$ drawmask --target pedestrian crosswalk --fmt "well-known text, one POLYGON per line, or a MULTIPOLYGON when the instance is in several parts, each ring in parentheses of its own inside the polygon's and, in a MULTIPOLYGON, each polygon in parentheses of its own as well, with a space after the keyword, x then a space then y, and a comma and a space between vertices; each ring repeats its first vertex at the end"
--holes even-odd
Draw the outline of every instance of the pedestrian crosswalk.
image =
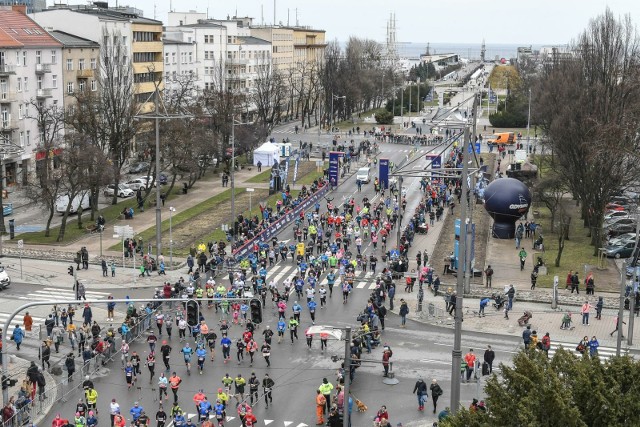
MULTIPOLYGON (((285 427, 309 427, 309 425, 301 422, 296 424, 296 422, 292 421, 278 421, 270 419, 264 419, 264 426, 274 425, 282 425, 285 427)), ((230 423, 236 419, 237 427, 241 427, 243 425, 241 421, 238 417, 230 416, 226 416, 225 422, 230 423)), ((195 413, 188 413, 186 418, 195 422, 199 419, 199 415, 195 413)), ((215 415, 210 415, 209 418, 211 420, 215 419, 215 415)), ((235 427, 236 424, 231 423, 233 424, 229 424, 229 427, 235 427)), ((173 425, 171 421, 167 427, 172 427, 173 425)))
MULTIPOLYGON (((6 304, 0 304, 3 308, 7 308, 11 307, 16 308, 23 303, 16 304, 15 300, 30 301, 47 301, 60 300, 72 302, 76 300, 75 292, 69 288, 44 287, 32 291, 23 295, 11 295, 11 299, 14 301, 10 306, 8 298, 6 304)), ((50 305, 45 307, 33 307, 28 310, 33 320, 33 329, 38 330, 39 325, 43 325, 47 314, 51 309, 50 305)), ((85 294, 86 299, 105 299, 109 294, 108 292, 92 291, 86 291, 85 294)), ((13 331, 17 323, 22 326, 23 322, 24 313, 20 313, 11 324, 7 330, 10 335, 13 331)), ((0 325, 3 325, 8 319, 12 312, 12 310, 0 312, 0 325)))
MULTIPOLYGON (((297 265, 290 260, 290 258, 285 261, 281 261, 269 269, 267 273, 267 284, 273 280, 280 286, 287 279, 291 280, 298 272, 297 265)), ((365 272, 356 270, 353 288, 357 289, 373 290, 376 286, 375 280, 378 273, 370 271, 365 272)), ((328 271, 326 271, 321 277, 319 284, 327 285, 328 283, 327 277, 328 271)), ((339 282, 337 279, 336 284, 339 282)))
MULTIPOLYGON (((45 287, 44 288, 33 291, 22 296, 19 296, 18 299, 35 301, 58 300, 72 301, 76 300, 75 290, 67 288, 45 287)), ((85 295, 86 299, 105 299, 109 294, 108 292, 92 291, 85 291, 85 295)))
MULTIPOLYGON (((567 351, 574 352, 574 354, 578 354, 576 348, 579 344, 577 342, 573 343, 567 342, 552 342, 549 352, 548 351, 549 358, 552 358, 553 356, 560 347, 567 351)), ((599 346, 597 351, 599 356, 600 360, 604 361, 615 356, 616 354, 616 349, 612 347, 599 346)))

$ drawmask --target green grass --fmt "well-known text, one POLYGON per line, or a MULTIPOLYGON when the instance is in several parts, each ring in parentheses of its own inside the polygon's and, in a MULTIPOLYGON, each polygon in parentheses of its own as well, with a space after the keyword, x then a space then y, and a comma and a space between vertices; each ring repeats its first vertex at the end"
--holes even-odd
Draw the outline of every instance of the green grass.
MULTIPOLYGON (((70 215, 67 220, 63 242, 56 242, 60 227, 51 227, 50 232, 50 236, 45 236, 45 231, 31 232, 21 234, 21 238, 28 244, 66 244, 87 235, 86 227, 92 224, 90 217, 90 210, 85 210, 82 217, 83 221, 83 228, 78 228, 77 215, 70 215)), ((123 199, 118 198, 118 203, 97 211, 96 217, 101 214, 105 217, 108 228, 114 225, 119 219, 120 214, 125 207, 133 207, 136 212, 138 212, 135 196, 123 199)), ((181 196, 181 188, 176 184, 166 200, 169 201, 181 196)), ((155 189, 154 187, 146 200, 145 205, 147 209, 152 208, 152 201, 155 208, 155 189)), ((103 200, 106 199, 102 193, 98 196, 103 200)))
POLYGON ((296 181, 296 185, 309 185, 313 183, 316 178, 320 178, 323 177, 323 173, 322 169, 328 167, 328 161, 326 161, 320 171, 321 172, 317 172, 317 168, 310 172, 306 174, 296 181))
MULTIPOLYGON (((585 264, 592 266, 597 265, 597 258, 593 256, 594 247, 590 245, 591 238, 587 236, 587 229, 583 227, 583 223, 578 214, 579 209, 575 207, 575 202, 568 199, 564 201, 566 210, 573 213, 568 236, 570 240, 566 240, 559 267, 555 267, 555 261, 558 251, 558 234, 550 232, 551 215, 549 210, 542 206, 536 206, 533 210, 540 213, 535 218, 536 222, 542 225, 544 239, 545 253, 539 254, 534 250, 535 257, 542 256, 549 273, 545 276, 539 276, 537 284, 544 287, 552 287, 554 275, 559 276, 560 286, 562 288, 569 270, 578 271, 581 281, 585 279, 584 268, 585 264)), ((589 271, 593 271, 597 290, 613 290, 618 288, 619 273, 612 274, 612 266, 605 270, 598 270, 591 266, 589 271)), ((527 242, 526 247, 530 247, 527 242)), ((610 265, 609 260, 606 265, 610 265)))
POLYGON ((341 130, 346 131, 355 127, 359 126, 363 123, 365 118, 374 115, 379 112, 385 111, 385 108, 381 108, 377 109, 373 109, 365 111, 360 113, 360 118, 358 118, 358 113, 353 114, 353 122, 351 119, 338 122, 335 123, 335 126, 341 130))

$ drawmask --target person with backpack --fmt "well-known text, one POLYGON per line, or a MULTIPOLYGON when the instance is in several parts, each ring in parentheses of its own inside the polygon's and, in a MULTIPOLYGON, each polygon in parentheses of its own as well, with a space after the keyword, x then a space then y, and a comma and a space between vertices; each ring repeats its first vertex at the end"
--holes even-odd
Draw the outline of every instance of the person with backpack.
POLYGON ((492 277, 494 273, 494 271, 491 266, 489 264, 485 270, 486 284, 485 288, 492 288, 492 277))
POLYGON ((409 313, 409 308, 407 302, 403 299, 400 300, 400 305, 399 314, 401 317, 401 326, 402 328, 406 328, 406 317, 409 313))
POLYGON ((428 397, 426 384, 422 378, 419 378, 416 383, 412 392, 417 394, 418 403, 419 405, 417 409, 421 411, 424 410, 424 406, 426 398, 428 397))
POLYGON ((436 379, 432 379, 432 384, 430 385, 430 389, 434 408, 433 411, 434 415, 436 412, 437 402, 439 397, 443 394, 443 391, 439 384, 438 384, 436 379))

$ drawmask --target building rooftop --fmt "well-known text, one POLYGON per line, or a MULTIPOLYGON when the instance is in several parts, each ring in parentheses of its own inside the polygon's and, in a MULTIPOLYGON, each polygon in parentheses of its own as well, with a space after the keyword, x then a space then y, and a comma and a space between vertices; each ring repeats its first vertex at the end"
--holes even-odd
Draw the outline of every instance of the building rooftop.
POLYGON ((168 39, 164 37, 163 38, 163 44, 172 45, 191 45, 194 43, 187 42, 180 40, 172 39, 168 39))
POLYGON ((74 35, 61 31, 48 31, 51 35, 66 47, 77 47, 98 48, 101 46, 97 42, 74 35))
POLYGON ((129 21, 133 23, 142 24, 163 25, 162 21, 160 21, 144 17, 132 12, 121 10, 108 9, 89 5, 90 6, 62 7, 57 7, 44 10, 43 12, 47 12, 59 10, 68 10, 79 13, 94 15, 106 20, 125 21, 129 21))
POLYGON ((261 45, 268 45, 272 44, 270 42, 256 37, 250 36, 239 36, 237 37, 240 42, 244 44, 261 45))
POLYGON ((0 47, 62 47, 62 44, 54 38, 45 30, 25 14, 9 8, 0 8, 0 47))
POLYGON ((180 27, 197 28, 227 28, 223 25, 217 24, 208 20, 198 20, 198 23, 194 24, 183 25, 180 27))

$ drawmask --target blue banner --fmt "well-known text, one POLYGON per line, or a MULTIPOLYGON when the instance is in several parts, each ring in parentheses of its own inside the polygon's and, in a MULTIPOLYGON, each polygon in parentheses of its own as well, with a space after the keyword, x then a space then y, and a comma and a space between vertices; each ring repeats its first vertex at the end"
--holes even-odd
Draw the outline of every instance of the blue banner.
POLYGON ((298 156, 295 161, 293 177, 293 181, 294 185, 297 179, 298 170, 299 162, 300 157, 298 156))
POLYGON ((427 154, 426 156, 426 160, 431 163, 431 169, 438 169, 442 168, 442 159, 440 155, 431 154, 427 154))
POLYGON ((285 165, 284 179, 282 185, 285 186, 288 180, 289 166, 290 161, 289 157, 286 157, 285 160, 286 164, 285 165))
POLYGON ((329 186, 325 185, 314 194, 306 199, 294 209, 282 216, 254 238, 248 241, 236 251, 232 253, 237 257, 241 257, 245 256, 252 251, 253 244, 257 242, 264 242, 268 243, 271 238, 289 225, 293 221, 299 217, 301 211, 305 211, 314 207, 316 202, 326 195, 329 190, 329 186))
MULTIPOLYGON (((455 219, 454 232, 455 236, 454 245, 454 267, 458 270, 459 255, 460 247, 460 241, 461 223, 460 219, 455 219)), ((474 254, 475 250, 475 224, 471 224, 471 236, 467 236, 471 238, 471 243, 470 248, 471 252, 469 255, 471 261, 472 269, 475 262, 475 258, 474 254)))
POLYGON ((329 181, 331 186, 337 186, 339 178, 340 173, 340 163, 339 158, 345 154, 341 152, 331 151, 329 154, 329 181))
POLYGON ((388 189, 389 187, 389 159, 379 159, 379 181, 382 189, 388 189))

